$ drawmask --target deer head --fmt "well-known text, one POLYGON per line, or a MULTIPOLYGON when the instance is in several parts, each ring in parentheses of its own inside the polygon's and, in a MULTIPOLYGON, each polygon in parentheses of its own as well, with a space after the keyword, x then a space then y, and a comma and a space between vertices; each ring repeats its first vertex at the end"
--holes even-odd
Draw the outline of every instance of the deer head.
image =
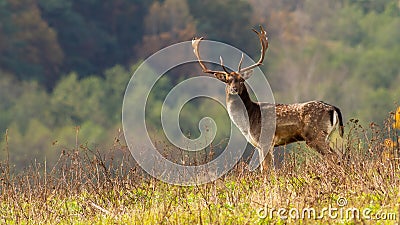
POLYGON ((203 72, 212 74, 218 79, 227 84, 227 93, 232 94, 241 94, 244 88, 244 81, 252 75, 253 69, 261 65, 264 59, 265 53, 268 47, 268 39, 266 31, 260 25, 260 31, 253 29, 252 30, 256 33, 259 38, 261 45, 261 54, 260 58, 257 63, 254 64, 245 68, 241 68, 243 60, 243 52, 242 54, 240 62, 239 62, 237 71, 229 72, 227 68, 224 66, 222 57, 220 57, 220 64, 223 70, 224 71, 219 71, 209 70, 201 60, 199 51, 199 47, 200 41, 204 38, 196 38, 192 40, 192 46, 194 50, 194 54, 195 54, 201 67, 203 72))

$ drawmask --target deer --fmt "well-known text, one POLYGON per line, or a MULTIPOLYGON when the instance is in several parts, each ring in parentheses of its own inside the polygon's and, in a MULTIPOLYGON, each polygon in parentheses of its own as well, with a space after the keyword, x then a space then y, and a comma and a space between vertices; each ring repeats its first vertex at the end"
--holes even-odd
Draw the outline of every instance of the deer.
POLYGON ((339 157, 341 153, 330 147, 330 138, 333 132, 337 130, 341 138, 343 137, 343 123, 341 111, 337 107, 321 101, 310 101, 301 103, 287 104, 279 104, 264 102, 254 102, 251 98, 246 86, 246 80, 252 75, 253 69, 263 64, 268 45, 268 41, 267 32, 260 25, 260 31, 252 29, 258 36, 261 46, 261 55, 259 59, 255 64, 242 68, 243 56, 243 52, 239 63, 237 71, 230 71, 224 66, 222 56, 220 60, 221 71, 208 69, 201 59, 199 51, 199 45, 203 38, 193 38, 192 43, 193 51, 202 70, 202 72, 213 75, 219 80, 226 84, 226 106, 230 119, 241 132, 249 143, 257 149, 259 158, 258 166, 260 166, 260 170, 275 171, 274 163, 273 148, 279 146, 285 145, 296 142, 305 141, 306 145, 315 150, 323 156, 329 155, 339 157), (262 133, 262 118, 261 114, 264 112, 269 113, 271 109, 275 111, 275 130, 273 134, 272 141, 263 140, 262 133))

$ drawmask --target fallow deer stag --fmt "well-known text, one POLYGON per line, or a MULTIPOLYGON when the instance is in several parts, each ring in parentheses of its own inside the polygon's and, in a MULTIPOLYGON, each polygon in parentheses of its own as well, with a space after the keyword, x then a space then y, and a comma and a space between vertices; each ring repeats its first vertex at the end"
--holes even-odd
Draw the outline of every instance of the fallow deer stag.
POLYGON ((233 122, 239 129, 246 138, 259 152, 260 166, 261 171, 264 169, 274 169, 273 154, 273 147, 300 141, 305 141, 308 146, 316 150, 323 155, 327 155, 338 156, 339 152, 332 149, 329 144, 329 139, 334 130, 338 130, 340 136, 343 137, 343 125, 341 112, 337 107, 320 101, 311 101, 303 103, 287 104, 278 104, 253 102, 250 97, 244 81, 250 77, 254 68, 262 65, 266 51, 268 47, 268 39, 266 31, 260 26, 260 31, 253 29, 260 41, 261 45, 261 56, 257 63, 242 69, 243 54, 238 66, 238 70, 230 72, 223 64, 222 58, 220 56, 222 71, 209 70, 201 60, 199 52, 199 43, 204 38, 195 38, 192 42, 194 53, 204 73, 212 74, 218 79, 226 84, 226 102, 229 116, 233 122), (262 126, 261 114, 271 109, 275 109, 275 132, 271 142, 264 143, 260 137, 262 126), (243 116, 247 111, 248 120, 243 116), (267 154, 264 161, 264 152, 267 154))

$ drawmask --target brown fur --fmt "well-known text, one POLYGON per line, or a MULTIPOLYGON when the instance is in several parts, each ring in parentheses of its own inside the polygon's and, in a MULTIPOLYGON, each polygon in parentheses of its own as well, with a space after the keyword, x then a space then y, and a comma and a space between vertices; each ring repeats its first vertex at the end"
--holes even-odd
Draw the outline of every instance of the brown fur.
POLYGON ((268 39, 266 31, 260 25, 260 31, 252 29, 257 35, 260 41, 261 47, 261 55, 259 60, 254 64, 242 69, 243 54, 238 66, 237 72, 228 72, 227 68, 223 65, 222 57, 220 58, 223 71, 219 71, 209 70, 201 60, 199 50, 199 45, 202 38, 195 38, 192 42, 194 53, 204 73, 212 74, 217 78, 226 84, 226 101, 229 115, 232 120, 246 138, 248 142, 255 146, 259 153, 260 164, 262 162, 261 170, 266 167, 270 168, 273 167, 273 147, 287 144, 299 141, 305 141, 307 145, 324 155, 332 155, 336 153, 329 145, 329 137, 335 129, 338 129, 341 137, 343 136, 343 124, 340 110, 336 107, 320 101, 312 101, 304 103, 288 104, 277 104, 253 102, 250 97, 245 84, 245 80, 249 78, 254 68, 260 66, 263 62, 266 51, 268 47, 268 39), (274 135, 267 132, 272 124, 271 119, 276 118, 276 127, 274 135), (268 153, 267 154, 264 161, 264 153, 268 153), (268 139, 269 136, 273 136, 273 139, 268 139), (260 124, 263 122, 267 124, 260 124))
MULTIPOLYGON (((236 96, 240 97, 240 100, 244 103, 248 116, 250 133, 252 138, 255 142, 251 143, 259 150, 267 153, 263 167, 271 167, 273 162, 272 149, 268 149, 268 143, 260 143, 261 123, 261 110, 275 109, 276 123, 276 127, 272 145, 275 147, 301 141, 305 141, 308 146, 316 150, 323 155, 337 155, 337 152, 332 149, 329 145, 329 137, 334 130, 338 129, 340 136, 343 136, 343 124, 340 110, 336 107, 321 101, 312 101, 304 103, 288 104, 277 104, 253 102, 250 97, 243 79, 239 74, 235 75, 232 74, 227 83, 226 93, 227 97, 227 103, 228 107, 238 100, 236 96), (336 124, 332 124, 336 120, 336 124), (337 115, 337 118, 332 118, 337 115)), ((230 117, 238 127, 235 116, 230 117)), ((240 110, 236 104, 233 108, 240 110)), ((235 113, 227 111, 231 114, 235 113)), ((245 131, 245 128, 240 129, 245 131)))

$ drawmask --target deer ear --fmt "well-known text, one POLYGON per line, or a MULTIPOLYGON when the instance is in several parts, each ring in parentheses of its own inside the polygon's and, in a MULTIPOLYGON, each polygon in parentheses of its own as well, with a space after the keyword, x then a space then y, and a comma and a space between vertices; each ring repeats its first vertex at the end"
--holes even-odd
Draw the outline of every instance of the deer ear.
POLYGON ((227 78, 225 73, 214 73, 215 77, 221 81, 227 83, 227 78))
POLYGON ((242 75, 241 73, 241 77, 245 80, 249 78, 250 78, 253 73, 253 70, 247 70, 249 71, 245 71, 242 75))

